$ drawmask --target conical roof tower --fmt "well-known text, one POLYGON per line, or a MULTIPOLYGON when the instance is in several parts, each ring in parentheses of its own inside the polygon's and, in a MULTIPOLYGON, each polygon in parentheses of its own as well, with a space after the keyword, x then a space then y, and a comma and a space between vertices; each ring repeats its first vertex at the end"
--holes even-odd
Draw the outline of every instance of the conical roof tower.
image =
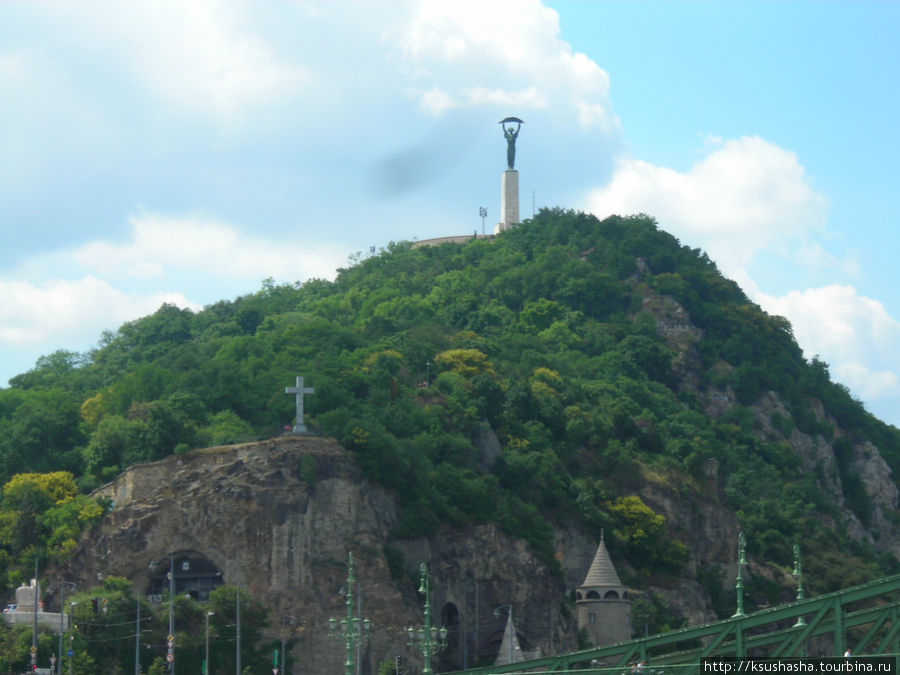
POLYGON ((506 625, 497 658, 493 665, 501 665, 522 662, 525 658, 517 637, 511 609, 509 610, 508 616, 506 625))
POLYGON ((628 640, 631 636, 630 600, 627 599, 627 592, 618 575, 605 544, 603 533, 601 537, 597 550, 583 582, 576 590, 576 604, 579 629, 585 628, 595 647, 628 640))
POLYGON ((581 587, 608 588, 621 588, 624 593, 624 589, 605 545, 603 533, 601 531, 601 539, 591 565, 581 587))

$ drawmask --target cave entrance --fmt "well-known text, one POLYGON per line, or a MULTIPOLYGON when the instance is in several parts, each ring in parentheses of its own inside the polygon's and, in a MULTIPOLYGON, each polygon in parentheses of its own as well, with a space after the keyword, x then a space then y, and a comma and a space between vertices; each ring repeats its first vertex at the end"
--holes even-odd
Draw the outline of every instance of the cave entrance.
POLYGON ((160 602, 169 589, 169 572, 174 567, 174 585, 176 594, 189 595, 195 600, 206 601, 213 590, 224 583, 223 574, 207 557, 195 552, 183 552, 171 556, 167 556, 151 564, 148 593, 151 602, 160 602))
POLYGON ((447 670, 452 669, 457 670, 462 669, 465 660, 460 648, 465 636, 462 634, 460 616, 458 609, 455 604, 447 602, 441 611, 440 626, 447 629, 446 648, 440 651, 438 655, 441 670, 447 670))

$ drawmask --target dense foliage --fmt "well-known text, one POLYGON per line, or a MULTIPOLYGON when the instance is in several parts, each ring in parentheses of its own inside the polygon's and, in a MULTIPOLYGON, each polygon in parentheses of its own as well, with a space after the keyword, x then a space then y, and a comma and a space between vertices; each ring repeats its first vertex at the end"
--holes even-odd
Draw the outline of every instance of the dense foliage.
MULTIPOLYGON (((543 210, 536 218, 493 239, 430 247, 399 243, 340 272, 336 280, 279 286, 267 280, 259 292, 193 312, 169 306, 106 335, 91 354, 53 353, 0 392, 0 480, 22 472, 70 471, 84 491, 108 480, 125 467, 193 448, 275 434, 292 421, 293 399, 282 392, 299 373, 317 392, 306 400, 308 422, 352 451, 368 476, 395 492, 403 510, 397 538, 429 533, 442 526, 495 521, 552 563, 551 522, 574 521, 598 535, 603 527, 613 554, 639 573, 678 574, 687 558, 677 523, 667 523, 635 494, 649 480, 690 500, 720 489, 740 520, 754 554, 783 565, 790 564, 792 544, 800 539, 820 554, 806 565, 812 589, 874 576, 896 564, 848 542, 824 524, 823 514, 844 527, 836 506, 822 493, 816 473, 801 471, 798 452, 786 441, 793 429, 832 440, 835 430, 815 411, 818 400, 846 434, 837 451, 864 437, 875 443, 896 474, 900 469, 900 433, 872 417, 843 387, 831 382, 826 364, 805 360, 785 319, 766 315, 700 251, 682 245, 647 216, 596 218, 572 212, 543 210), (666 307, 681 306, 703 335, 680 346, 662 336, 658 325, 666 307), (762 434, 753 404, 767 391, 776 391, 790 412, 768 420, 778 433, 762 434), (716 392, 732 392, 738 401, 723 414, 711 417, 704 403, 716 392), (705 473, 714 459, 720 485, 709 486, 705 473)), ((867 496, 847 461, 840 476, 848 504, 865 524, 870 512, 867 496)), ((7 553, 12 564, 23 564, 22 551, 38 544, 24 540, 7 553)), ((42 556, 65 547, 45 540, 42 556)))
MULTIPOLYGON (((72 627, 64 636, 63 655, 72 650, 72 659, 63 658, 63 671, 79 675, 135 672, 136 626, 140 626, 138 647, 142 672, 158 675, 168 672, 166 661, 168 626, 168 593, 164 595, 162 602, 153 606, 142 599, 139 616, 136 598, 131 593, 131 581, 117 577, 108 577, 96 588, 66 596, 67 614, 71 611, 72 627)), ((212 612, 208 619, 209 673, 233 673, 237 671, 237 589, 232 586, 220 586, 202 603, 185 596, 177 596, 173 605, 176 626, 175 639, 178 673, 202 673, 206 653, 207 613, 212 612)), ((264 675, 272 672, 273 651, 280 650, 280 641, 261 641, 261 631, 268 624, 265 610, 241 589, 240 620, 240 654, 243 674, 264 675)), ((24 672, 30 661, 33 628, 29 625, 10 626, 0 620, 0 673, 24 672)), ((49 632, 40 634, 38 642, 38 667, 47 667, 51 654, 58 655, 58 636, 49 632)), ((292 644, 293 636, 289 631, 286 635, 286 644, 292 644)))

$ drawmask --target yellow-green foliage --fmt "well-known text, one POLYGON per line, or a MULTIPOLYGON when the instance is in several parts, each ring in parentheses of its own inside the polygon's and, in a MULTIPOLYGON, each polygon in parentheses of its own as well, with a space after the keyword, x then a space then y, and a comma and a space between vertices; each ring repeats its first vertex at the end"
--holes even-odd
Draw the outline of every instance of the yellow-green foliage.
POLYGON ((557 371, 544 367, 537 367, 533 373, 533 380, 543 382, 549 386, 556 388, 562 385, 563 381, 562 378, 557 371))
POLYGON ((635 494, 617 499, 609 506, 609 512, 618 523, 614 529, 614 536, 623 547, 629 560, 639 563, 642 567, 649 568, 657 566, 674 571, 679 571, 687 561, 688 551, 683 543, 674 539, 667 539, 665 517, 656 513, 635 494))
POLYGON ((3 487, 4 504, 19 499, 25 491, 36 490, 45 495, 52 503, 57 504, 73 497, 78 494, 78 488, 71 473, 64 471, 58 471, 44 474, 36 473, 24 473, 13 476, 3 487))
POLYGON ((451 349, 439 353, 435 358, 436 364, 441 368, 468 377, 484 373, 489 374, 494 374, 494 367, 482 351, 475 349, 451 349))
POLYGON ((36 551, 45 550, 43 554, 51 560, 60 560, 73 550, 82 531, 90 527, 103 516, 103 508, 94 500, 79 493, 73 477, 69 472, 54 472, 45 474, 36 473, 16 474, 3 487, 3 497, 0 503, 0 550, 14 564, 24 564, 36 551))
POLYGON ((393 375, 398 372, 403 363, 403 357, 401 353, 393 349, 389 349, 369 354, 364 361, 364 369, 367 370, 381 369, 386 371, 393 375))
POLYGON ((621 528, 617 528, 614 533, 617 539, 627 546, 642 547, 652 542, 659 537, 665 526, 665 520, 663 516, 657 514, 644 503, 638 495, 632 495, 617 499, 610 507, 610 512, 621 524, 621 528))
POLYGON ((96 427, 101 417, 109 412, 108 398, 107 391, 101 391, 96 394, 86 399, 82 404, 80 408, 80 412, 83 419, 92 427, 96 427))

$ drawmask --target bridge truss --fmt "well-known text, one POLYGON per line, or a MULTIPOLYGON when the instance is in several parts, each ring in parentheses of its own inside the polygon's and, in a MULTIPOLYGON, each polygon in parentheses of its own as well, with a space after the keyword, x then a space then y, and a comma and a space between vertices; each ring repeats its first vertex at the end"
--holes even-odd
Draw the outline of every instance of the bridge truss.
POLYGON ((900 628, 900 574, 828 594, 806 599, 711 623, 601 647, 505 665, 467 669, 466 675, 499 675, 503 673, 564 673, 578 667, 580 673, 613 669, 620 673, 631 664, 642 662, 646 664, 644 672, 651 673, 662 666, 672 667, 673 672, 687 667, 691 670, 705 658, 763 656, 767 657, 842 656, 848 648, 855 655, 897 655, 900 628), (816 654, 808 654, 809 645, 815 645, 816 654))

